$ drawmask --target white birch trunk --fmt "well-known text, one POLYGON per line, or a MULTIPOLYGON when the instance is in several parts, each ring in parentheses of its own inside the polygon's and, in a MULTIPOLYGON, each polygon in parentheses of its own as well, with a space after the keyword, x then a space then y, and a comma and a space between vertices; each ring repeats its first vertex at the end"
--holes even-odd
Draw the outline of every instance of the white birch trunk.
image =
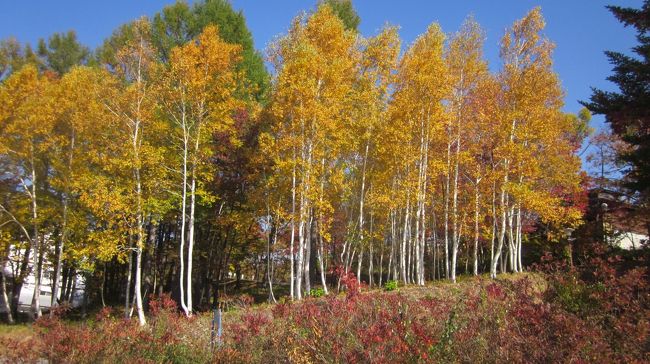
POLYGON ((179 260, 180 264, 179 277, 180 303, 185 315, 189 315, 189 311, 185 299, 185 249, 186 237, 187 215, 187 196, 188 172, 189 134, 186 117, 185 103, 183 101, 181 118, 183 133, 183 160, 182 185, 181 218, 181 228, 179 254, 179 260))
POLYGON ((500 198, 501 214, 501 227, 498 232, 498 237, 496 250, 491 263, 491 276, 493 279, 496 278, 497 272, 497 266, 501 257, 504 241, 506 229, 507 219, 506 193, 505 189, 505 185, 507 182, 507 174, 504 178, 504 184, 501 188, 500 198))
POLYGON ((142 262, 143 242, 143 238, 141 234, 139 238, 140 241, 136 250, 136 264, 135 287, 135 293, 136 305, 140 327, 146 325, 146 320, 144 312, 143 300, 142 295, 141 289, 142 283, 142 262))
POLYGON ((34 255, 33 255, 35 271, 35 286, 32 301, 32 308, 34 317, 39 318, 42 314, 40 307, 40 292, 41 284, 42 262, 40 258, 41 253, 38 218, 38 210, 36 188, 37 181, 36 180, 36 174, 34 160, 34 149, 32 144, 31 149, 31 193, 30 191, 32 214, 33 229, 32 236, 32 242, 34 255))
MULTIPOLYGON (((323 234, 319 233, 319 245, 318 256, 320 272, 321 279, 321 283, 323 287, 324 292, 326 295, 329 293, 326 281, 325 269, 324 260, 324 244, 323 240, 322 235, 323 234)), ((321 225, 319 222, 319 229, 321 225)))
POLYGON ((129 237, 129 247, 128 252, 129 256, 128 267, 126 287, 125 300, 125 318, 128 319, 130 318, 131 306, 131 300, 130 293, 132 277, 133 263, 133 248, 132 239, 133 238, 129 237))
POLYGON ((400 265, 402 281, 406 284, 408 284, 407 273, 407 253, 408 231, 408 225, 410 217, 410 197, 407 193, 407 205, 405 211, 403 234, 401 248, 401 257, 400 255, 401 263, 400 265))
POLYGON ((445 269, 445 277, 450 279, 450 272, 449 249, 449 205, 450 183, 451 154, 451 140, 447 144, 447 151, 446 170, 444 184, 444 194, 443 223, 444 235, 445 269))
POLYGON ((190 189, 190 213, 188 225, 189 230, 188 235, 187 269, 186 282, 186 296, 187 294, 186 303, 187 315, 191 315, 193 310, 192 295, 192 281, 193 259, 194 235, 196 194, 196 180, 194 175, 196 166, 193 166, 192 171, 192 175, 190 189))
POLYGON ((478 255, 479 233, 479 201, 480 197, 479 190, 479 179, 477 179, 475 185, 475 189, 474 224, 475 222, 474 231, 474 236, 473 259, 473 273, 476 277, 478 274, 478 255))
POLYGON ((295 294, 295 259, 294 254, 295 232, 295 224, 296 202, 296 157, 295 146, 293 150, 292 183, 292 202, 291 225, 290 250, 290 296, 292 300, 296 297, 295 294))
MULTIPOLYGON (((52 308, 59 306, 58 297, 60 293, 60 287, 59 283, 61 276, 63 256, 63 252, 67 237, 68 206, 69 200, 69 181, 65 181, 65 189, 63 193, 62 202, 63 207, 62 216, 61 236, 57 250, 57 259, 54 272, 51 303, 52 308)), ((74 128, 71 133, 70 146, 68 157, 67 166, 68 179, 72 171, 73 150, 74 152, 76 138, 74 128)), ((53 317, 54 310, 50 309, 50 317, 53 317)))

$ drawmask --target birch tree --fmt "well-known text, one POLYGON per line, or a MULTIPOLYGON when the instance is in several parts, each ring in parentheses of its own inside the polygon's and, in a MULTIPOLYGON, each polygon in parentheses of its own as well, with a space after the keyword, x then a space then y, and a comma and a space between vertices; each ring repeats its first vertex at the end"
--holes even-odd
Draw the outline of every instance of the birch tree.
MULTIPOLYGON (((297 234, 298 242, 293 292, 297 300, 303 296, 303 282, 309 285, 309 268, 313 223, 314 217, 327 212, 329 203, 324 195, 343 167, 339 162, 338 156, 346 141, 342 128, 347 121, 345 110, 350 107, 345 96, 350 93, 355 79, 355 68, 359 53, 357 49, 354 33, 345 30, 340 20, 327 5, 321 5, 314 14, 307 18, 301 17, 296 18, 287 36, 278 41, 272 54, 278 73, 274 82, 271 109, 277 121, 277 143, 283 148, 275 159, 278 166, 290 166, 292 178, 291 198, 292 214, 292 242, 297 234), (282 161, 291 161, 288 165, 282 161)), ((318 233, 327 240, 325 220, 321 219, 318 233)))
MULTIPOLYGON (((99 98, 110 115, 104 122, 111 132, 102 135, 97 163, 105 178, 97 175, 95 185, 89 187, 84 201, 97 211, 103 211, 105 218, 113 225, 127 227, 127 243, 123 248, 127 253, 130 264, 135 254, 135 277, 133 281, 136 311, 141 325, 146 325, 142 293, 142 255, 145 248, 145 225, 148 219, 155 216, 154 212, 165 207, 160 203, 162 192, 160 181, 165 179, 165 171, 161 168, 164 149, 159 138, 167 133, 163 124, 155 117, 156 98, 152 81, 156 64, 149 41, 149 23, 145 18, 135 23, 130 30, 134 36, 127 38, 124 46, 116 53, 113 67, 114 75, 106 75, 107 79, 97 89, 95 96, 99 98), (90 196, 94 197, 98 201, 90 201, 90 196)), ((127 315, 129 302, 128 295, 130 280, 127 280, 127 315)))
MULTIPOLYGON (((466 135, 471 114, 470 106, 478 85, 487 74, 487 64, 483 59, 482 51, 484 35, 478 24, 470 17, 463 24, 460 30, 451 40, 445 58, 448 69, 451 87, 448 106, 449 120, 446 130, 447 138, 447 157, 446 164, 448 168, 445 174, 445 194, 451 194, 451 221, 444 221, 446 231, 447 224, 451 223, 451 261, 449 278, 452 282, 456 282, 457 258, 458 252, 461 241, 460 225, 459 196, 461 185, 463 162, 466 157, 467 145, 468 141, 466 135)), ((448 211, 449 196, 445 196, 445 211, 448 211)))
MULTIPOLYGON (((93 151, 88 146, 88 141, 96 140, 94 128, 92 122, 98 120, 105 111, 101 102, 93 96, 100 73, 90 68, 84 67, 76 67, 63 76, 56 86, 56 92, 53 96, 57 104, 56 118, 52 134, 48 141, 50 153, 52 187, 57 198, 60 202, 60 216, 58 240, 56 245, 51 306, 56 307, 59 303, 61 275, 65 252, 74 232, 82 229, 75 229, 75 225, 82 225, 81 228, 89 229, 89 226, 83 226, 83 214, 87 212, 78 203, 78 192, 79 184, 76 177, 85 171, 83 154, 93 151)), ((76 240, 86 238, 83 232, 76 240)))
POLYGON ((405 202, 401 246, 399 250, 401 278, 406 284, 412 280, 408 273, 410 257, 414 260, 415 284, 424 285, 424 253, 426 245, 427 200, 430 189, 430 165, 439 168, 438 160, 429 160, 431 153, 430 146, 435 143, 434 139, 441 133, 446 118, 442 101, 448 90, 447 68, 443 60, 444 34, 438 24, 431 24, 423 35, 419 36, 402 58, 398 70, 394 99, 391 105, 392 123, 403 149, 398 157, 400 161, 398 180, 402 187, 402 194, 406 198, 405 202))
MULTIPOLYGON (((357 278, 361 281, 360 269, 362 265, 364 248, 368 248, 369 280, 372 276, 372 236, 368 236, 369 230, 366 217, 368 201, 372 212, 373 207, 369 198, 375 182, 375 170, 384 168, 379 163, 377 152, 378 145, 377 136, 388 121, 388 105, 397 65, 400 47, 400 41, 397 27, 386 27, 376 36, 363 41, 362 55, 358 64, 359 72, 356 91, 352 96, 353 104, 351 126, 353 131, 348 150, 350 162, 354 169, 350 176, 350 187, 359 191, 356 197, 358 204, 357 232, 352 233, 360 245, 357 278)), ((344 249, 349 249, 352 242, 346 240, 344 249)))
POLYGON ((12 188, 18 195, 9 199, 15 200, 13 207, 24 206, 26 214, 8 206, 6 199, 0 203, 0 224, 16 224, 22 233, 22 238, 30 242, 25 251, 13 299, 15 308, 23 282, 29 271, 33 269, 35 281, 32 302, 32 312, 35 317, 41 317, 40 295, 42 272, 42 257, 44 253, 44 238, 40 228, 44 217, 41 213, 44 196, 44 183, 47 176, 47 151, 46 142, 52 131, 54 115, 54 106, 51 95, 53 81, 40 74, 34 66, 28 65, 15 73, 2 83, 0 90, 0 162, 3 168, 3 177, 16 184, 12 188), (34 265, 29 268, 30 255, 34 265))
POLYGON ((215 133, 227 131, 232 125, 232 115, 238 103, 234 97, 237 77, 234 67, 239 60, 240 47, 226 43, 220 39, 216 27, 208 26, 195 40, 172 50, 168 69, 164 74, 163 109, 175 128, 173 144, 177 146, 180 156, 180 212, 181 227, 179 256, 181 265, 180 276, 181 305, 187 316, 192 313, 192 280, 193 250, 195 242, 195 228, 197 197, 201 195, 209 200, 201 186, 207 182, 210 174, 206 169, 211 165, 207 162, 211 155, 210 143, 215 133), (187 241, 187 256, 185 256, 185 245, 187 241))
POLYGON ((545 178, 540 176, 554 170, 550 165, 564 165, 567 186, 576 184, 576 158, 566 151, 569 146, 568 139, 562 135, 571 131, 560 111, 563 96, 557 75, 552 68, 552 56, 553 44, 541 35, 545 24, 539 8, 535 8, 522 19, 516 22, 503 38, 501 44, 501 54, 504 64, 499 78, 502 85, 503 101, 501 106, 500 143, 495 152, 499 162, 498 168, 500 177, 498 196, 498 211, 499 215, 497 245, 491 265, 491 276, 496 277, 497 262, 503 252, 504 242, 508 243, 508 262, 511 269, 518 272, 521 268, 520 257, 522 218, 522 210, 527 209, 549 218, 555 215, 549 211, 562 206, 548 190, 535 188, 535 180, 544 179, 550 182, 553 178, 547 174, 545 178))

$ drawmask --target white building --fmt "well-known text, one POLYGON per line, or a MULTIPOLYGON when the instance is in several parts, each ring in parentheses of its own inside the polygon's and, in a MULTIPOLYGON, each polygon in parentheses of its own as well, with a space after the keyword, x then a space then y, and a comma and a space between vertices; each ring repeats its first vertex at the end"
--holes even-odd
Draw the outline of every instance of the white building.
MULTIPOLYGON (((43 270, 41 279, 40 296, 40 306, 43 311, 47 311, 51 307, 52 299, 54 271, 54 264, 44 259, 43 264, 43 270)), ((31 255, 28 269, 30 273, 26 277, 20 292, 18 307, 18 312, 28 312, 30 311, 35 289, 35 278, 34 259, 33 255, 31 255)), ((14 274, 17 274, 18 270, 24 250, 19 250, 12 246, 10 248, 10 255, 7 263, 2 268, 5 275, 7 284, 10 285, 14 274)), ((72 283, 72 289, 70 302, 73 307, 80 307, 83 303, 85 287, 85 280, 82 275, 76 274, 72 283)), ((59 278, 59 290, 58 299, 60 299, 63 291, 61 284, 61 278, 59 278)), ((0 312, 3 312, 4 305, 0 305, 0 312)), ((7 292, 7 296, 11 299, 11 292, 7 292)), ((10 290, 9 285, 6 289, 10 290)), ((0 294, 0 301, 2 297, 0 294)))
POLYGON ((631 198, 622 192, 604 189, 593 189, 591 193, 592 214, 600 225, 600 229, 604 235, 607 242, 612 246, 627 250, 634 250, 640 248, 649 241, 648 231, 649 217, 636 207, 631 198))
POLYGON ((612 236, 608 238, 608 242, 612 245, 626 250, 632 250, 641 248, 643 244, 649 241, 649 236, 639 232, 624 230, 617 230, 615 229, 612 236))

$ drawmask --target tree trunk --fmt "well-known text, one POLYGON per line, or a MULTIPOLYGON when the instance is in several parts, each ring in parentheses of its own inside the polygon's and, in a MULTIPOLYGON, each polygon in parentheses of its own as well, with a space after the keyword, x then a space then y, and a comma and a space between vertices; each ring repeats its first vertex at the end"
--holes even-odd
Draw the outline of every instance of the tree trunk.
MULTIPOLYGON (((501 187, 500 197, 501 217, 501 227, 498 233, 498 242, 495 254, 491 266, 491 276, 493 279, 496 278, 497 270, 497 265, 501 257, 505 237, 506 229, 508 209, 506 194, 506 186, 508 183, 508 174, 506 173, 504 177, 503 185, 501 187)), ((503 162, 507 169, 508 161, 503 162)))
POLYGON ((192 284, 193 262, 194 233, 196 196, 196 185, 195 170, 196 166, 192 166, 192 172, 190 190, 190 208, 188 240, 187 264, 186 285, 186 308, 187 310, 186 315, 192 315, 193 307, 192 300, 193 302, 192 284))
POLYGON ((458 135, 456 141, 454 168, 453 194, 452 203, 452 259, 450 273, 450 277, 452 282, 456 283, 457 258, 460 240, 458 217, 458 188, 459 166, 460 140, 460 125, 458 125, 458 135))
POLYGON ((300 199, 300 219, 298 229, 298 236, 297 271, 295 277, 296 281, 295 286, 296 299, 300 300, 302 297, 302 282, 304 262, 304 236, 305 232, 304 209, 304 194, 300 199))
MULTIPOLYGON (((522 257, 522 223, 521 210, 521 206, 518 206, 517 217, 517 247, 518 253, 517 252, 519 272, 523 272, 522 257)), ((573 263, 572 261, 571 264, 573 263)))
POLYGON ((143 241, 140 241, 136 250, 136 264, 135 287, 135 291, 134 293, 136 301, 136 305, 140 327, 146 325, 146 318, 145 318, 143 302, 141 289, 142 283, 142 263, 143 241))
POLYGON ((506 217, 507 213, 504 206, 505 202, 505 191, 502 187, 501 197, 500 199, 503 210, 501 214, 501 228, 497 230, 498 234, 496 250, 494 253, 493 258, 491 264, 491 278, 496 278, 497 272, 497 268, 501 255, 504 241, 506 226, 506 217))
MULTIPOLYGON (((36 173, 34 165, 33 155, 32 157, 31 164, 31 176, 32 180, 31 191, 31 200, 33 225, 32 242, 34 254, 35 280, 35 286, 32 301, 32 308, 34 317, 39 318, 42 314, 40 307, 40 294, 41 282, 42 266, 40 240, 39 233, 38 214, 36 188, 36 173)), ((34 153, 32 145, 32 154, 34 153)))
POLYGON ((296 297, 295 292, 295 271, 294 273, 295 267, 294 247, 295 237, 295 224, 296 202, 296 153, 294 147, 293 152, 293 161, 294 161, 292 169, 292 201, 291 224, 290 249, 290 296, 292 300, 296 297))
MULTIPOLYGON (((275 303, 276 301, 273 291, 273 286, 271 272, 271 245, 274 246, 277 240, 277 221, 274 220, 272 223, 272 227, 270 232, 267 238, 267 243, 266 276, 269 291, 269 295, 268 299, 269 301, 275 303)), ((267 209, 267 214, 268 212, 270 218, 270 209, 267 209)))
MULTIPOLYGON (((69 185, 70 181, 69 180, 64 183, 66 183, 64 191, 62 195, 62 205, 63 209, 62 214, 62 220, 61 235, 56 255, 57 258, 53 280, 53 284, 51 302, 50 316, 51 318, 54 312, 53 308, 57 307, 59 302, 60 286, 59 282, 61 274, 64 247, 66 242, 67 234, 68 209, 69 201, 69 185)), ((72 165, 76 139, 76 134, 73 126, 70 138, 70 147, 68 155, 67 165, 68 179, 72 172, 72 165)))
POLYGON ((450 277, 449 247, 449 205, 450 183, 451 154, 451 140, 447 144, 447 159, 446 163, 447 167, 445 175, 444 184, 444 199, 443 220, 444 238, 445 242, 444 246, 445 258, 445 277, 449 279, 450 277))
MULTIPOLYGON (((14 311, 13 312, 14 316, 18 314, 18 307, 20 303, 20 293, 22 290, 24 283, 24 281, 29 272, 29 261, 32 248, 31 242, 30 244, 25 251, 22 260, 17 277, 15 275, 13 278, 12 292, 11 303, 10 305, 14 311)), ((26 237, 31 241, 31 239, 27 233, 26 237)))
POLYGON ((305 247, 304 264, 303 268, 305 292, 309 294, 311 290, 310 268, 311 254, 312 237, 313 227, 313 215, 310 207, 308 214, 308 221, 306 225, 307 229, 305 236, 305 247))
POLYGON ((11 308, 9 303, 9 299, 7 293, 6 283, 6 279, 4 271, 4 262, 0 267, 0 289, 2 292, 2 298, 1 296, 2 301, 3 307, 2 307, 6 314, 6 320, 8 324, 14 324, 14 321, 11 308))
POLYGON ((322 232, 320 230, 322 224, 319 220, 318 225, 319 231, 318 238, 319 242, 318 255, 319 266, 320 270, 321 282, 324 292, 326 295, 329 293, 326 281, 325 269, 324 260, 324 244, 322 236, 322 232))
MULTIPOLYGON (((132 245, 130 241, 128 252, 129 256, 126 287, 125 300, 125 318, 129 319, 130 315, 130 307, 131 303, 130 299, 131 279, 133 263, 133 256, 132 245)), ((131 238, 128 239, 131 240, 131 238)))
POLYGON ((408 233, 408 226, 410 215, 409 216, 410 210, 410 198, 407 192, 407 205, 405 211, 403 234, 401 248, 400 265, 402 281, 406 284, 408 284, 407 275, 407 263, 406 258, 407 253, 406 249, 408 233))
POLYGON ((357 279, 360 284, 361 282, 361 273, 363 258, 363 247, 361 247, 358 255, 357 266, 357 279))
POLYGON ((184 103, 183 105, 182 120, 183 134, 184 132, 183 140, 184 144, 183 149, 183 181, 181 201, 181 209, 180 213, 181 217, 181 231, 180 236, 179 259, 180 264, 179 275, 180 303, 183 310, 186 315, 189 315, 189 311, 186 304, 185 295, 185 251, 187 216, 186 212, 187 210, 187 195, 188 173, 187 167, 188 165, 188 148, 189 148, 186 122, 185 118, 184 103))
POLYGON ((478 275, 478 255, 479 233, 479 201, 480 197, 478 183, 477 179, 475 186, 475 193, 474 220, 475 224, 474 228, 474 236, 473 259, 473 273, 475 276, 478 275))
POLYGON ((62 227, 60 240, 57 248, 55 272, 53 279, 52 292, 51 302, 50 317, 53 317, 54 312, 53 308, 57 307, 59 302, 58 298, 60 291, 60 286, 59 282, 61 274, 62 264, 62 260, 63 251, 66 239, 67 227, 68 203, 68 199, 65 194, 62 200, 63 207, 62 218, 62 227))

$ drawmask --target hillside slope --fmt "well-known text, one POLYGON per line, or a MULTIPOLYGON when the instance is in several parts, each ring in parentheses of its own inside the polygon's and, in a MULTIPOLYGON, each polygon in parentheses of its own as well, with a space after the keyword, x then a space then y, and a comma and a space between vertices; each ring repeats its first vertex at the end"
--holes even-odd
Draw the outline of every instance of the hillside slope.
POLYGON ((53 362, 89 363, 112 362, 330 363, 503 362, 513 363, 584 362, 648 362, 648 287, 642 270, 634 269, 624 274, 610 276, 612 280, 588 283, 579 279, 576 272, 523 273, 503 276, 496 280, 483 277, 462 278, 457 284, 438 282, 422 287, 400 287, 393 291, 359 289, 355 280, 347 283, 347 292, 300 301, 232 309, 223 315, 223 337, 211 336, 212 318, 210 314, 196 315, 188 319, 180 314, 174 301, 167 297, 151 302, 149 327, 141 328, 133 321, 125 321, 119 312, 105 309, 93 320, 79 324, 56 319, 43 319, 36 323, 34 336, 27 341, 0 337, 0 357, 8 360, 35 361, 46 358, 53 362))

